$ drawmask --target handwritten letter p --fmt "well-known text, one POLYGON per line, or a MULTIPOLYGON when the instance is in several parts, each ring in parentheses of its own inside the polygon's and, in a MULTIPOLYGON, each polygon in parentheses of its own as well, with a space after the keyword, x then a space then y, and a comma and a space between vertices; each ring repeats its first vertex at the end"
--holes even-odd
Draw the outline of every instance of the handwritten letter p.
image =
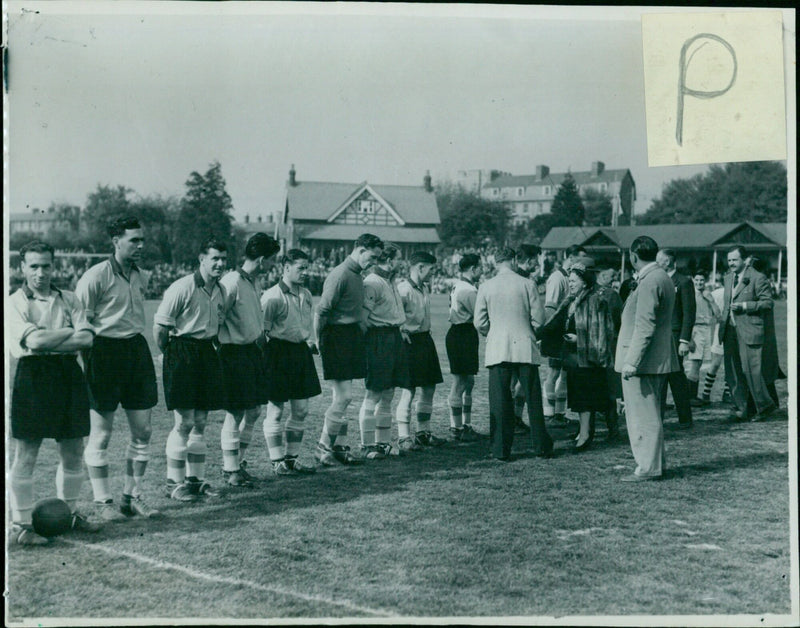
POLYGON ((711 99, 725 94, 733 85, 736 79, 737 71, 737 61, 734 49, 727 41, 716 35, 708 33, 701 33, 687 40, 681 48, 679 64, 679 78, 677 112, 676 135, 677 145, 682 146, 684 104, 684 96, 688 95, 703 99, 711 99), (729 51, 733 62, 733 71, 729 83, 724 89, 712 91, 703 91, 690 89, 686 85, 686 73, 694 55, 705 43, 700 45, 686 60, 687 49, 698 39, 709 39, 719 42, 729 51))

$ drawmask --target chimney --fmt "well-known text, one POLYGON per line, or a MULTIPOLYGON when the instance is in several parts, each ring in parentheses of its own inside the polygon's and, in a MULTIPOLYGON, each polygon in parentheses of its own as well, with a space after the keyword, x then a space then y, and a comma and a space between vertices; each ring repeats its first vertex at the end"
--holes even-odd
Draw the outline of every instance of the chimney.
POLYGON ((592 176, 598 176, 603 173, 605 167, 603 162, 599 161, 594 161, 591 168, 592 176))
POLYGON ((293 187, 297 186, 296 181, 296 172, 294 164, 292 164, 289 173, 289 185, 293 187))
POLYGON ((426 170, 426 173, 423 180, 424 184, 424 188, 426 192, 432 192, 433 190, 432 185, 432 181, 429 170, 426 170))
POLYGON ((250 220, 250 216, 251 215, 247 214, 245 216, 245 224, 249 224, 250 220))
POLYGON ((546 165, 536 165, 536 175, 537 179, 541 180, 549 175, 549 167, 546 165))

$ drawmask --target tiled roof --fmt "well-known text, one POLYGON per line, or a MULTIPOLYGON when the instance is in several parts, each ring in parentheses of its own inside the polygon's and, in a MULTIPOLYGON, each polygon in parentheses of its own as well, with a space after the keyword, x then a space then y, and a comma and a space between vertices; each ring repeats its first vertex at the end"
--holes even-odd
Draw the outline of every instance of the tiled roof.
MULTIPOLYGON (((287 199, 290 218, 301 220, 327 220, 354 193, 367 183, 341 183, 298 181, 296 185, 287 187, 287 199)), ((372 189, 392 206, 393 210, 408 224, 440 224, 440 218, 434 192, 426 192, 422 186, 377 185, 369 184, 372 189)))
MULTIPOLYGON (((535 175, 524 175, 502 176, 484 185, 484 188, 520 187, 550 185, 559 186, 568 173, 550 173, 541 179, 535 175)), ((608 183, 621 181, 629 173, 629 169, 616 169, 614 170, 605 170, 596 176, 590 171, 571 173, 577 185, 602 182, 608 183)))
POLYGON ((336 240, 353 241, 364 233, 370 233, 377 236, 386 242, 409 243, 438 244, 440 240, 436 229, 432 227, 423 228, 415 227, 360 225, 329 225, 305 232, 299 229, 295 232, 301 240, 311 239, 316 240, 336 240))
POLYGON ((782 223, 744 223, 689 224, 674 224, 609 227, 553 227, 540 244, 543 249, 564 249, 574 244, 581 245, 600 230, 621 248, 628 249, 637 236, 646 235, 652 237, 661 248, 688 249, 709 248, 728 234, 743 225, 748 225, 779 245, 786 246, 786 225, 782 223))

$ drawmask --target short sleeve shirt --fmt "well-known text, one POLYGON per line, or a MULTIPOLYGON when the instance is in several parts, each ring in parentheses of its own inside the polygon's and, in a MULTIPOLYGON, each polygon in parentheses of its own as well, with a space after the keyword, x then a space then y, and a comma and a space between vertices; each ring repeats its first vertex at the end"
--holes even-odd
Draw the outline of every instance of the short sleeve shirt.
POLYGON ((199 339, 211 339, 217 336, 219 328, 224 316, 224 290, 217 281, 210 293, 199 271, 174 281, 166 290, 154 318, 156 324, 173 328, 172 335, 199 339))
POLYGON ((308 342, 312 337, 313 314, 312 294, 305 288, 291 288, 281 280, 275 285, 264 292, 261 299, 264 315, 264 329, 269 337, 295 343, 308 342))
POLYGON ((457 279, 453 284, 450 294, 449 321, 452 324, 472 323, 473 320, 478 288, 471 283, 461 279, 457 279))
POLYGON ((262 317, 259 290, 256 286, 255 278, 240 268, 224 275, 219 281, 224 290, 225 296, 225 315, 220 327, 218 336, 220 343, 242 345, 254 343, 263 333, 262 317))
POLYGON ((98 335, 113 338, 128 338, 144 332, 146 323, 145 319, 144 296, 145 282, 141 273, 136 266, 132 266, 129 277, 125 277, 122 268, 113 255, 110 259, 93 266, 84 273, 77 284, 75 293, 83 305, 88 321, 94 326, 98 335))
POLYGON ((77 331, 90 331, 94 333, 94 329, 87 320, 81 303, 74 293, 51 288, 51 294, 46 298, 37 298, 26 285, 13 293, 6 302, 5 318, 6 324, 6 339, 11 355, 18 359, 24 357, 34 355, 64 354, 59 352, 33 351, 26 346, 25 340, 30 333, 39 330, 55 330, 71 328, 77 331))
POLYGON ((405 316, 403 302, 397 288, 390 278, 384 276, 376 270, 367 276, 364 280, 364 307, 366 324, 370 327, 382 327, 401 326, 405 321, 405 316))
POLYGON ((430 299, 428 290, 425 285, 419 286, 409 279, 403 279, 398 284, 397 288, 403 302, 406 320, 402 328, 405 332, 412 333, 429 332, 431 327, 430 306, 430 299))
POLYGON ((567 278, 563 272, 557 268, 551 273, 546 282, 545 299, 545 307, 550 307, 555 308, 559 307, 569 294, 569 284, 567 278))

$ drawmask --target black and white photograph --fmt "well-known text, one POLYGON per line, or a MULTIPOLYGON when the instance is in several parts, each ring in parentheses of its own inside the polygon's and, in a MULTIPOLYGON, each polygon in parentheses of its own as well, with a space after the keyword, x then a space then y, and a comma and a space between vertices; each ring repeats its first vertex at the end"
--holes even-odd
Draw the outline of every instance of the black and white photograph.
POLYGON ((4 618, 8 626, 354 624, 785 626, 800 624, 798 544, 795 9, 775 7, 589 6, 343 2, 10 1, 3 4, 3 231, 6 508, 4 618))

